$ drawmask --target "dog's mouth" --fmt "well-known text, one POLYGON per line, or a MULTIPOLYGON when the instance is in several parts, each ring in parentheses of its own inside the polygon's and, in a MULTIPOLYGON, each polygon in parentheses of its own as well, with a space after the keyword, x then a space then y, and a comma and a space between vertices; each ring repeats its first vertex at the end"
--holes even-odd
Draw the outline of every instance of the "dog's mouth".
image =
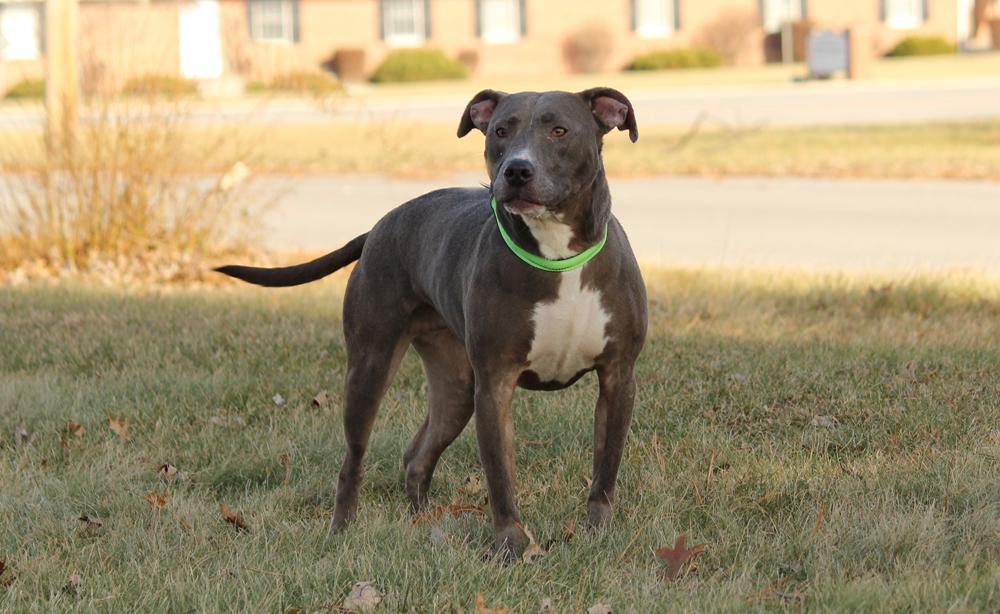
POLYGON ((546 210, 546 206, 532 201, 520 199, 515 199, 503 204, 504 208, 510 213, 519 215, 536 216, 543 214, 546 210))

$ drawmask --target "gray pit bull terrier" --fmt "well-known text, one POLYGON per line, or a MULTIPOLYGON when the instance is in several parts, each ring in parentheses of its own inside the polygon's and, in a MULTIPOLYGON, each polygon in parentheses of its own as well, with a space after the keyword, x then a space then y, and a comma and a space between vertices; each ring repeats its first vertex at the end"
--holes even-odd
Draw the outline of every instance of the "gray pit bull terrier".
POLYGON ((437 190, 405 203, 387 214, 368 232, 339 249, 310 262, 284 268, 220 267, 219 272, 262 286, 290 286, 315 281, 357 260, 346 289, 342 318, 347 348, 344 421, 346 453, 339 477, 332 528, 339 531, 355 517, 363 459, 380 402, 408 346, 414 346, 422 360, 429 386, 427 416, 403 455, 407 494, 414 512, 426 506, 432 475, 439 457, 474 415, 479 452, 487 481, 496 548, 516 552, 526 545, 515 497, 514 435, 511 406, 514 389, 557 390, 570 386, 590 370, 598 373, 599 389, 594 422, 593 479, 587 502, 590 525, 601 526, 610 520, 618 471, 633 409, 635 392, 634 365, 645 340, 647 316, 645 285, 625 233, 614 215, 601 155, 603 136, 613 129, 627 130, 633 143, 637 138, 636 116, 626 96, 611 88, 596 88, 581 92, 507 93, 484 89, 468 103, 457 130, 460 138, 475 128, 486 134, 485 156, 490 179, 489 188, 437 190))

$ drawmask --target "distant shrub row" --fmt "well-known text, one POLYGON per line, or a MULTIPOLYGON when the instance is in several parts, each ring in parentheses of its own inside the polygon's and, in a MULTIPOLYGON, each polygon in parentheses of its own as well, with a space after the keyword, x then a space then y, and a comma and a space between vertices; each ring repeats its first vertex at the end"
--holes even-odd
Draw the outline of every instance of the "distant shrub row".
POLYGON ((903 39, 887 53, 887 57, 899 57, 954 54, 957 51, 955 45, 942 37, 928 36, 910 36, 903 39))
POLYGON ((5 97, 11 99, 22 99, 43 98, 45 93, 45 84, 43 80, 29 79, 25 79, 11 86, 5 93, 5 97))
POLYGON ((432 49, 406 49, 391 52, 382 62, 371 77, 372 81, 378 83, 423 81, 432 80, 461 79, 468 76, 468 69, 461 63, 448 57, 440 50, 432 49))
POLYGON ((272 91, 289 92, 322 96, 340 91, 342 87, 337 79, 325 73, 317 71, 294 71, 287 73, 279 74, 272 78, 270 82, 252 82, 247 84, 247 91, 272 91))
POLYGON ((625 66, 626 70, 638 71, 649 70, 661 70, 699 68, 708 68, 719 67, 722 63, 722 59, 719 53, 711 49, 695 48, 680 48, 656 51, 637 56, 625 66))

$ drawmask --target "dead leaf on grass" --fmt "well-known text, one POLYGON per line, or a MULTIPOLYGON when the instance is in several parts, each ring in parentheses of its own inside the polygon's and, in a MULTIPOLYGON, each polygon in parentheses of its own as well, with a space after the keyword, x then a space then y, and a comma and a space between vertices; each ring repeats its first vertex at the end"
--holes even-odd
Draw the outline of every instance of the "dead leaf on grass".
POLYGON ((122 439, 127 440, 129 439, 129 420, 127 417, 122 421, 120 422, 116 419, 108 415, 108 420, 109 426, 116 435, 122 439))
POLYGON ((613 612, 611 606, 606 604, 598 603, 587 609, 587 614, 612 614, 613 612))
POLYGON ((160 494, 154 491, 150 491, 145 495, 145 499, 152 509, 160 509, 166 506, 168 495, 167 493, 160 494))
POLYGON ((376 588, 372 582, 363 581, 354 583, 351 592, 345 599, 342 605, 343 609, 350 612, 372 612, 382 600, 383 596, 376 588))
POLYGON ((160 481, 168 483, 179 480, 181 475, 176 467, 169 463, 165 463, 158 468, 158 477, 160 481))
POLYGON ((235 527, 238 531, 249 532, 249 527, 242 521, 240 512, 234 512, 224 503, 220 505, 219 509, 225 521, 235 527))
POLYGON ((69 575, 67 582, 62 588, 62 592, 68 595, 75 596, 79 587, 81 580, 80 576, 75 573, 69 575))
POLYGON ((475 608, 475 614, 507 614, 510 610, 506 607, 488 608, 485 605, 485 599, 483 593, 478 593, 476 597, 475 608))
POLYGON ((575 522, 573 518, 568 518, 564 527, 563 536, 565 541, 570 541, 574 537, 575 533, 575 522))
POLYGON ((522 554, 522 560, 526 563, 531 563, 537 558, 544 556, 547 552, 536 541, 534 536, 527 525, 519 524, 517 525, 525 534, 529 538, 529 543, 522 554))
POLYGON ((818 428, 834 429, 839 425, 839 421, 833 416, 814 416, 811 422, 811 426, 818 428))
POLYGON ((693 559, 705 550, 708 544, 697 544, 689 549, 685 547, 686 535, 682 533, 676 540, 672 548, 664 547, 654 550, 655 556, 665 562, 666 566, 658 571, 658 575, 668 580, 674 580, 687 574, 692 566, 693 559))
POLYGON ((13 436, 13 444, 15 449, 23 447, 29 443, 30 443, 31 435, 24 425, 19 425, 14 429, 13 436))
POLYGON ((472 513, 481 514, 485 513, 482 507, 476 504, 469 502, 462 502, 454 499, 450 504, 444 505, 440 505, 415 517, 412 521, 414 525, 435 520, 445 513, 449 513, 456 518, 464 514, 472 513))
POLYGON ((5 559, 0 559, 0 586, 5 587, 9 587, 14 581, 16 577, 11 568, 5 559))
POLYGON ((90 515, 84 514, 77 518, 79 522, 82 523, 81 530, 85 532, 95 533, 102 529, 103 525, 103 521, 95 515, 90 515))
POLYGON ((224 428, 229 428, 242 427, 246 425, 244 418, 238 415, 217 415, 209 418, 209 421, 212 425, 224 428))
POLYGON ((481 479, 475 475, 469 475, 465 480, 462 486, 457 490, 461 493, 471 497, 474 497, 480 493, 482 489, 481 479))
POLYGON ((330 403, 329 395, 326 390, 321 390, 317 395, 313 397, 312 402, 312 406, 318 408, 325 408, 329 407, 330 403))
POLYGON ((85 434, 86 430, 80 423, 72 421, 67 421, 64 426, 63 431, 67 436, 72 435, 77 438, 81 437, 85 434))
POLYGON ((448 541, 448 536, 446 532, 441 529, 438 525, 432 525, 430 531, 430 537, 433 542, 440 545, 445 545, 448 541))

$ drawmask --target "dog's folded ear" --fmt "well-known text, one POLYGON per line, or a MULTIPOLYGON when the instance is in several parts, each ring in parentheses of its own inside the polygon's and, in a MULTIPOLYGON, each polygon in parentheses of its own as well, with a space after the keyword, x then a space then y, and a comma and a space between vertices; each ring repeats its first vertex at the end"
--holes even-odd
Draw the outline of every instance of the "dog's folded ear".
POLYGON ((602 87, 585 90, 576 94, 584 99, 590 107, 596 120, 606 133, 615 128, 622 131, 628 130, 630 141, 635 142, 638 137, 637 125, 633 106, 626 96, 615 89, 602 87))
POLYGON ((491 117, 500 100, 508 94, 503 92, 487 89, 476 94, 468 104, 463 114, 457 133, 457 137, 463 137, 475 127, 485 134, 491 117))

